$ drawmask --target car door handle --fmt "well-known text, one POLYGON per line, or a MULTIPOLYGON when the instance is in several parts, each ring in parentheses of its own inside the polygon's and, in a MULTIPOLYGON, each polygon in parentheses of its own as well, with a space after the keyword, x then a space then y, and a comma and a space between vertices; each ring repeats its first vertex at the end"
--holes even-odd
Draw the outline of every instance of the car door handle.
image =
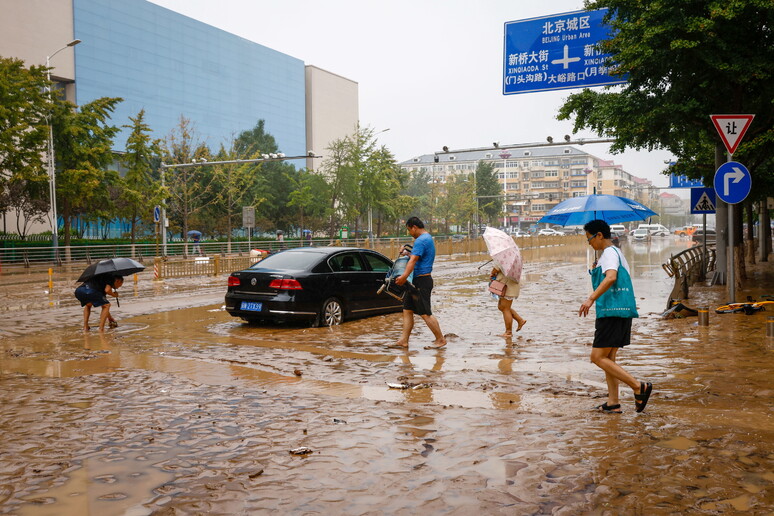
POLYGON ((345 279, 341 280, 341 283, 350 283, 350 280, 343 280, 345 279))

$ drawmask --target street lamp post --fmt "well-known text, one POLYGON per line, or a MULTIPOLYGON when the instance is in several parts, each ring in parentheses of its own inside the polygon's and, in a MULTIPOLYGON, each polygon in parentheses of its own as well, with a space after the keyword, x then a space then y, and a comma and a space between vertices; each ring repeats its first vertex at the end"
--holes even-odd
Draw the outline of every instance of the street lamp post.
POLYGON ((47 87, 48 99, 51 104, 52 111, 49 115, 49 132, 48 149, 47 154, 50 196, 50 200, 52 212, 52 248, 58 249, 58 220, 56 200, 56 189, 55 166, 53 131, 53 110, 50 65, 50 60, 59 52, 69 47, 72 47, 82 42, 78 39, 75 39, 46 57, 47 81, 47 87))

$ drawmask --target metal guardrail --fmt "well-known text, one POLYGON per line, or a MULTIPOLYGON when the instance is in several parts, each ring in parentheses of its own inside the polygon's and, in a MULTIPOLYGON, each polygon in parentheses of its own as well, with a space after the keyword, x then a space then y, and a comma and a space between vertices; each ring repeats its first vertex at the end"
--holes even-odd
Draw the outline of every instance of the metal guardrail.
MULTIPOLYGON (((161 246, 154 244, 127 244, 51 247, 10 247, 0 248, 0 273, 42 271, 49 269, 71 268, 107 258, 122 257, 133 258, 150 268, 155 265, 160 278, 219 274, 225 272, 246 268, 257 260, 250 258, 250 250, 257 249, 273 252, 283 249, 307 246, 309 242, 305 240, 286 240, 282 242, 274 241, 242 242, 201 242, 197 248, 194 243, 168 243, 166 256, 161 257, 161 246), (219 262, 216 267, 216 257, 219 262)), ((397 257, 403 244, 411 243, 411 236, 400 238, 388 238, 374 239, 373 245, 366 239, 315 239, 312 243, 316 246, 342 246, 371 248, 393 259, 397 257)), ((435 237, 437 254, 442 255, 486 253, 486 246, 482 238, 443 237, 435 237)), ((519 237, 515 239, 521 249, 566 245, 575 237, 535 236, 531 237, 519 237)))
POLYGON ((698 246, 690 248, 670 257, 667 263, 662 264, 663 269, 669 277, 674 278, 675 282, 666 305, 667 309, 671 308, 675 301, 689 298, 689 287, 696 282, 704 280, 709 272, 715 269, 716 251, 715 247, 707 247, 706 256, 703 247, 698 246))

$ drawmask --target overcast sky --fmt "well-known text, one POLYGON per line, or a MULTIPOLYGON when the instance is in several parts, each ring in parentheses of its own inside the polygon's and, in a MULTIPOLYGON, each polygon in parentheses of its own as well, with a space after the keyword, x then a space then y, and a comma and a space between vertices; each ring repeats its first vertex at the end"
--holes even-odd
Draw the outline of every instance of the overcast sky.
MULTIPOLYGON (((547 0, 539 3, 516 0, 386 0, 150 0, 159 5, 297 58, 303 61, 358 82, 361 125, 377 130, 391 129, 379 135, 379 141, 387 146, 399 161, 440 150, 444 145, 454 149, 488 146, 497 141, 503 144, 541 142, 549 135, 558 140, 571 133, 572 123, 556 121, 556 111, 572 90, 506 95, 502 94, 504 22, 581 10, 583 0, 547 0)), ((665 186, 668 179, 660 174, 671 155, 665 151, 609 154, 607 143, 580 147, 588 153, 621 164, 627 172, 653 181, 656 186, 665 186)), ((574 137, 594 138, 595 134, 586 131, 574 137)))

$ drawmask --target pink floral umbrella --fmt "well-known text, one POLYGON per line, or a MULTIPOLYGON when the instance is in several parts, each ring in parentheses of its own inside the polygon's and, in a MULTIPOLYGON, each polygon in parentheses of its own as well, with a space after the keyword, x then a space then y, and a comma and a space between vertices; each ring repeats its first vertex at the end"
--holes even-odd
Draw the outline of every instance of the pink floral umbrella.
POLYGON ((483 233, 483 237, 488 249, 489 254, 505 276, 516 281, 520 281, 523 265, 523 263, 520 251, 513 238, 505 232, 488 226, 483 233))

